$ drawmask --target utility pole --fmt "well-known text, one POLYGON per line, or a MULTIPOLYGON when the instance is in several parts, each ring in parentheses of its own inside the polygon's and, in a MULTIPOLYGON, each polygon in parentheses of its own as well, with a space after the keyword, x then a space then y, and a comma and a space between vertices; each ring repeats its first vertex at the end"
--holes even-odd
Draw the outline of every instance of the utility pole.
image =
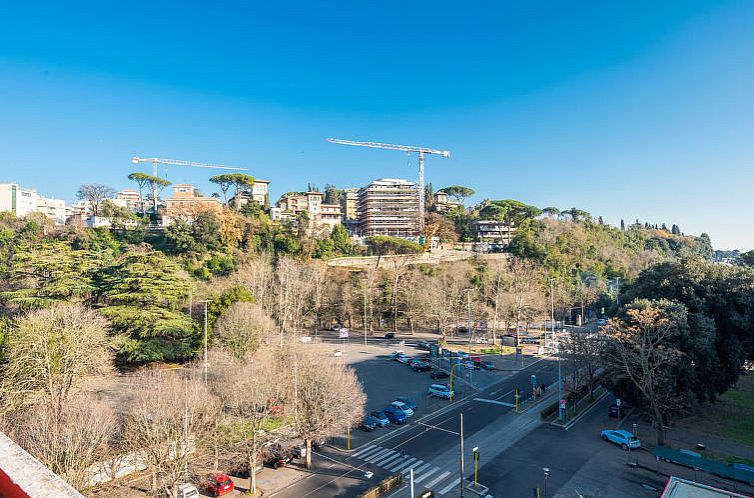
POLYGON ((561 423, 564 419, 563 409, 561 405, 561 401, 563 400, 562 379, 561 372, 561 358, 559 342, 557 346, 558 362, 558 398, 559 414, 558 418, 561 423))
POLYGON ((471 293, 472 289, 468 287, 467 292, 467 330, 469 334, 469 338, 468 347, 470 353, 473 333, 472 335, 471 318, 471 293))
POLYGON ((461 411, 460 416, 460 485, 460 494, 461 498, 465 497, 464 496, 464 445, 463 422, 463 414, 461 411))
POLYGON ((555 330, 554 311, 554 277, 549 280, 550 285, 551 315, 551 348, 554 347, 555 330))
POLYGON ((616 305, 619 306, 620 306, 619 294, 620 292, 620 278, 622 278, 618 276, 617 278, 616 276, 616 305))
POLYGON ((184 477, 187 483, 189 479, 188 468, 188 461, 187 454, 189 441, 188 418, 189 414, 188 405, 188 378, 184 378, 185 390, 184 415, 184 446, 182 456, 184 460, 184 477))
POLYGON ((204 312, 204 381, 206 385, 208 381, 208 304, 211 300, 204 300, 205 307, 204 312))
POLYGON ((365 277, 363 280, 364 300, 363 298, 363 315, 364 337, 364 344, 367 345, 367 280, 365 277))

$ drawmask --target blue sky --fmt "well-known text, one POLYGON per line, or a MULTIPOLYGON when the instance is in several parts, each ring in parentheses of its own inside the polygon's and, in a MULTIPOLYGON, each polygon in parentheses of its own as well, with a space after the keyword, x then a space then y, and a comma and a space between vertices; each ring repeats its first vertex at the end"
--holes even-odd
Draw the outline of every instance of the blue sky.
MULTIPOLYGON (((685 233, 709 232, 716 248, 754 249, 754 211, 749 208, 754 175, 754 3, 747 1, 498 1, 484 2, 428 1, 232 2, 27 2, 0 6, 0 181, 15 181, 49 195, 72 200, 78 184, 96 182, 127 188, 131 155, 166 157, 249 167, 251 174, 271 181, 272 196, 313 183, 357 187, 379 177, 416 177, 416 161, 401 153, 330 145, 323 141, 328 136, 434 146, 453 151, 451 159, 429 158, 426 177, 437 187, 461 183, 477 190, 476 198, 514 198, 541 206, 578 207, 617 225, 621 218, 679 225, 685 233)), ((194 182, 209 194, 206 170, 172 167, 166 173, 171 182, 194 182)))

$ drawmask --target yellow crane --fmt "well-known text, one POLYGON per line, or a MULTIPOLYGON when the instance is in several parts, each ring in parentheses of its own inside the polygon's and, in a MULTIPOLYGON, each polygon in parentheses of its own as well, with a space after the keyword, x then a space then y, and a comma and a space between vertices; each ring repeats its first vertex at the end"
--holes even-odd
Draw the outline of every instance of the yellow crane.
POLYGON ((376 142, 367 142, 330 138, 325 140, 331 143, 356 146, 383 149, 403 151, 410 153, 417 153, 419 161, 419 232, 423 234, 424 226, 425 198, 424 175, 424 163, 426 154, 434 155, 438 155, 446 158, 450 157, 450 151, 418 146, 402 145, 391 144, 376 142))

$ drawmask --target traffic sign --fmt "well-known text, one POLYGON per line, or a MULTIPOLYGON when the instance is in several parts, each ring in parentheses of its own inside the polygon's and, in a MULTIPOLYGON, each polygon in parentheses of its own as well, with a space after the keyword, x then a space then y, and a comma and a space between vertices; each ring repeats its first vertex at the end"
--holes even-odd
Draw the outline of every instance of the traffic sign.
POLYGON ((566 407, 566 403, 567 403, 565 399, 560 399, 559 403, 560 409, 565 409, 566 407))
POLYGON ((537 384, 537 379, 536 375, 531 375, 531 382, 532 386, 536 386, 537 384))
POLYGON ((621 405, 621 399, 617 398, 616 399, 616 403, 615 403, 619 408, 621 405))

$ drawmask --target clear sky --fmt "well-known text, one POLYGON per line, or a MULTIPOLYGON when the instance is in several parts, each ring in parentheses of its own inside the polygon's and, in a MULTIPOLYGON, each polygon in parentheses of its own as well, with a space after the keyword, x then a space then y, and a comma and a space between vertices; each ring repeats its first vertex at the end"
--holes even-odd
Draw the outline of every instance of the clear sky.
MULTIPOLYGON (((72 200, 79 183, 106 183, 118 189, 128 187, 132 155, 167 157, 248 167, 255 177, 271 180, 272 200, 285 191, 304 189, 308 183, 359 186, 379 177, 416 178, 416 161, 402 153, 325 144, 328 136, 430 146, 452 150, 451 159, 429 158, 426 177, 437 187, 461 183, 477 190, 474 200, 512 198, 541 206, 578 207, 617 225, 621 218, 679 225, 686 234, 709 233, 716 248, 754 249, 752 197, 754 157, 754 2, 749 0, 473 1, 258 1, 175 2, 130 0, 126 2, 4 2, 0 9, 0 181, 16 181, 43 194, 72 200)), ((212 192, 208 170, 172 167, 166 171, 171 182, 194 182, 206 193, 212 192)))

